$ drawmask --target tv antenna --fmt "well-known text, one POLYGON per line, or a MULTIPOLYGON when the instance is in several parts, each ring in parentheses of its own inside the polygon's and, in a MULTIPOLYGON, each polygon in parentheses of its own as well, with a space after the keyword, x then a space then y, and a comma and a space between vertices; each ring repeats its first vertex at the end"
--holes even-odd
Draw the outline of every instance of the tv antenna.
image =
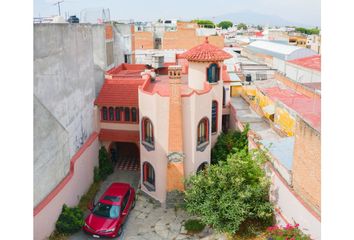
POLYGON ((60 5, 60 4, 64 2, 65 1, 59 1, 53 4, 54 5, 58 5, 58 8, 59 16, 61 16, 60 5))

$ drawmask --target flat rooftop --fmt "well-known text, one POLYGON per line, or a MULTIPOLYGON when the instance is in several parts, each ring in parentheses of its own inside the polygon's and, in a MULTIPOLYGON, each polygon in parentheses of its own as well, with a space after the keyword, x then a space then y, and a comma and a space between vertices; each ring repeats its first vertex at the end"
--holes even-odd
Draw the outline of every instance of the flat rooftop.
MULTIPOLYGON (((154 94, 156 93, 160 95, 161 96, 169 96, 170 92, 169 87, 169 76, 167 75, 158 75, 155 80, 156 81, 151 81, 145 86, 143 90, 150 93, 154 94)), ((181 95, 184 96, 192 94, 194 92, 200 93, 204 93, 208 91, 211 87, 209 85, 205 84, 204 90, 195 90, 188 87, 188 75, 186 74, 182 74, 181 77, 181 83, 182 81, 181 88, 181 95)))

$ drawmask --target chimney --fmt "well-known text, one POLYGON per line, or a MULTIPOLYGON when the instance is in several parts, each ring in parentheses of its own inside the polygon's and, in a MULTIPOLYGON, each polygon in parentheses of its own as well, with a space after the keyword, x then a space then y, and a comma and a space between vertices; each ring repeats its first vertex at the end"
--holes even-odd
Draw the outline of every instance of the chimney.
POLYGON ((181 86, 181 76, 182 66, 169 66, 168 70, 169 82, 170 97, 169 102, 169 119, 168 142, 168 153, 167 158, 168 158, 167 181, 167 191, 169 192, 175 190, 184 191, 184 166, 183 159, 184 161, 183 144, 183 126, 182 109, 181 86))

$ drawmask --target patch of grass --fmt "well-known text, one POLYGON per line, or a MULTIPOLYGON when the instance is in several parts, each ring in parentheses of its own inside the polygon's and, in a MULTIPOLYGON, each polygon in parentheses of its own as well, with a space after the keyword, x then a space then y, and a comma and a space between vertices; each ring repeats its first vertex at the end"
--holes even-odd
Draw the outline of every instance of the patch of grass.
POLYGON ((87 209, 87 207, 90 201, 92 201, 99 190, 101 185, 101 184, 100 180, 99 182, 94 182, 90 187, 86 194, 82 196, 78 205, 78 206, 82 211, 86 211, 87 209))
POLYGON ((200 221, 201 220, 195 219, 188 219, 184 224, 185 229, 190 233, 193 234, 201 232, 205 227, 205 224, 200 221))

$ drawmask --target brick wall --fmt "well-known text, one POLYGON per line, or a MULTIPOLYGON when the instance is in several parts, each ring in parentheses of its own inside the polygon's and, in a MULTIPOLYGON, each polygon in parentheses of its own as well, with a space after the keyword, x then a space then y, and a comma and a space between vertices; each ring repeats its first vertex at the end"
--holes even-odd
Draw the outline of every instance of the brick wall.
POLYGON ((154 47, 153 37, 153 33, 151 32, 135 32, 134 35, 134 45, 135 49, 133 50, 140 49, 153 49, 154 47))
POLYGON ((293 185, 294 189, 303 199, 306 202, 319 214, 321 209, 320 205, 321 203, 321 137, 320 133, 315 130, 302 120, 298 119, 296 126, 295 132, 295 136, 294 157, 292 170, 293 172, 293 185))
MULTIPOLYGON (((205 42, 205 37, 203 36, 197 36, 196 33, 196 29, 190 28, 181 28, 174 32, 165 32, 163 37, 162 44, 162 49, 184 49, 189 50, 189 49, 205 42)), ((214 45, 220 48, 224 48, 224 40, 223 36, 208 36, 208 39, 209 43, 214 45)))

